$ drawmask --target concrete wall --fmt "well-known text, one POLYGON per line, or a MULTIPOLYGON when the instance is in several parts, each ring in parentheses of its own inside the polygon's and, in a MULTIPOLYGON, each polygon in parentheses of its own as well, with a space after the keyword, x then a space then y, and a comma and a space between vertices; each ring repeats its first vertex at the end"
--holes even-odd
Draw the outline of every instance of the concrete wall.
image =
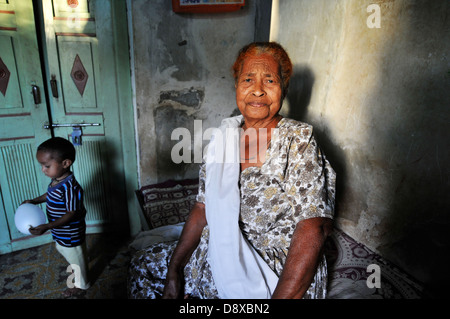
POLYGON ((449 146, 450 62, 450 2, 446 0, 423 1, 403 0, 283 0, 274 2, 271 39, 278 41, 287 48, 296 66, 290 93, 283 109, 284 114, 313 124, 320 143, 338 174, 337 225, 347 233, 433 288, 445 287, 449 282, 448 264, 450 249, 448 230, 450 225, 449 174, 450 150, 449 146), (376 11, 367 11, 369 4, 376 4, 380 10, 380 28, 374 27, 376 11))
POLYGON ((446 0, 421 1, 411 0, 273 0, 272 20, 270 24, 270 0, 248 0, 246 8, 238 12, 218 14, 174 14, 171 9, 171 2, 166 0, 133 0, 128 2, 131 9, 136 97, 140 184, 144 185, 168 180, 198 177, 198 164, 173 164, 170 153, 177 142, 169 138, 176 127, 186 127, 194 135, 194 120, 202 120, 202 130, 219 125, 221 119, 236 113, 234 84, 229 70, 239 48, 251 41, 268 39, 268 27, 271 26, 271 37, 286 47, 295 65, 291 89, 282 111, 284 115, 313 124, 319 141, 338 174, 337 225, 347 233, 433 288, 448 285, 450 276, 447 271, 450 243, 446 232, 449 227, 449 147, 450 31, 450 2, 446 0), (376 11, 367 10, 372 3, 380 9, 380 25, 377 29, 376 11))
POLYGON ((140 185, 146 185, 164 181, 168 179, 181 179, 198 177, 198 163, 194 163, 194 155, 191 156, 193 163, 174 163, 171 158, 172 147, 181 141, 181 136, 171 141, 171 134, 174 129, 181 127, 188 129, 194 140, 194 120, 202 120, 200 134, 210 127, 217 127, 222 119, 233 114, 236 109, 234 83, 231 74, 231 67, 239 49, 246 44, 260 38, 269 37, 270 13, 270 1, 247 1, 245 8, 236 12, 212 14, 174 14, 170 0, 134 0, 130 1, 132 19, 137 115, 140 185), (267 27, 255 28, 255 24, 267 27))

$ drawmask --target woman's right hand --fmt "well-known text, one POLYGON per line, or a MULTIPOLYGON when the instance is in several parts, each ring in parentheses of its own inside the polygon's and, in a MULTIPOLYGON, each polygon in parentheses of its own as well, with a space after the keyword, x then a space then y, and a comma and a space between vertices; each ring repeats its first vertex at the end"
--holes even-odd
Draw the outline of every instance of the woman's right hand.
POLYGON ((200 241, 201 235, 204 228, 207 223, 205 212, 205 207, 203 203, 195 203, 185 224, 177 245, 171 257, 167 272, 165 285, 162 298, 167 299, 179 299, 186 298, 188 297, 183 295, 184 289, 184 268, 200 241))
POLYGON ((167 275, 166 282, 164 287, 162 299, 180 299, 181 297, 182 291, 182 276, 177 273, 174 273, 170 275, 169 274, 167 275))

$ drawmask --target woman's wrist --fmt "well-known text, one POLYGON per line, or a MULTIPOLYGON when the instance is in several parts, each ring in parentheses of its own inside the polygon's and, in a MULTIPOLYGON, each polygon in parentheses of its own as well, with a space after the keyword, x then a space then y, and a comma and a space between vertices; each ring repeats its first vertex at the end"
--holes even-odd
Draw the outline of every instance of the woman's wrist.
POLYGON ((167 279, 174 278, 175 278, 183 274, 184 268, 184 267, 180 265, 176 265, 170 264, 172 265, 169 265, 167 273, 167 279))

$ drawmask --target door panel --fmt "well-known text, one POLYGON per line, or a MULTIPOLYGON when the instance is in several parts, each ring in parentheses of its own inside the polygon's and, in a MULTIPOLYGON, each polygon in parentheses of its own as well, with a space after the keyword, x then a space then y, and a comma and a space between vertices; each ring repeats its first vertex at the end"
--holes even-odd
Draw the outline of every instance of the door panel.
POLYGON ((19 78, 16 66, 17 64, 16 58, 14 52, 14 41, 13 37, 6 35, 0 35, 0 45, 1 49, 0 64, 1 76, 0 89, 0 107, 3 109, 22 108, 23 104, 20 92, 19 78))
MULTIPOLYGON (((120 182, 124 177, 124 170, 119 112, 120 106, 115 95, 119 91, 117 77, 114 71, 117 66, 113 45, 115 40, 112 31, 112 16, 111 0, 98 0, 94 1, 78 0, 78 6, 70 6, 68 0, 44 0, 43 5, 43 16, 45 25, 46 51, 48 62, 48 77, 56 79, 58 83, 58 96, 50 98, 53 122, 57 124, 78 123, 96 125, 82 127, 81 145, 76 146, 77 158, 73 166, 76 177, 85 190, 85 203, 87 210, 87 223, 91 231, 97 231, 122 222, 127 218, 127 204, 125 183, 120 182)), ((74 127, 58 127, 53 130, 56 136, 70 137, 74 127)))
POLYGON ((41 141, 51 137, 50 132, 42 128, 42 124, 48 120, 47 106, 43 94, 40 102, 35 103, 31 91, 33 84, 42 94, 44 88, 40 62, 40 58, 34 21, 33 8, 30 1, 9 0, 0 2, 0 144, 0 193, 1 197, 0 214, 2 215, 0 227, 0 252, 4 252, 32 246, 49 241, 50 236, 33 237, 22 234, 14 227, 14 212, 23 200, 35 197, 45 191, 47 182, 43 177, 35 157, 36 147, 41 141))
MULTIPOLYGON (((38 177, 39 170, 36 166, 35 151, 33 140, 23 140, 19 143, 17 142, 9 144, 4 142, 0 149, 1 163, 0 174, 7 183, 2 183, 2 196, 8 200, 4 203, 6 212, 13 212, 6 214, 9 225, 14 225, 14 213, 16 209, 24 199, 30 199, 36 197, 36 194, 42 193, 42 187, 41 182, 38 177)), ((16 240, 23 239, 25 237, 31 237, 21 233, 14 227, 10 227, 10 234, 13 244, 16 240)), ((47 242, 49 238, 31 238, 33 242, 47 242)))
POLYGON ((100 221, 107 221, 111 220, 104 191, 107 187, 107 184, 104 175, 105 170, 103 158, 105 157, 104 144, 104 139, 102 138, 95 141, 93 137, 87 141, 83 142, 83 146, 78 149, 77 162, 75 173, 80 183, 87 191, 85 195, 86 202, 89 203, 89 211, 86 221, 88 225, 97 223, 100 221))
POLYGON ((57 37, 57 44, 61 66, 62 93, 66 102, 64 106, 67 114, 72 112, 87 111, 89 108, 91 112, 97 110, 96 85, 95 76, 99 73, 98 66, 99 64, 97 59, 98 55, 96 48, 97 47, 95 39, 76 37, 57 37))

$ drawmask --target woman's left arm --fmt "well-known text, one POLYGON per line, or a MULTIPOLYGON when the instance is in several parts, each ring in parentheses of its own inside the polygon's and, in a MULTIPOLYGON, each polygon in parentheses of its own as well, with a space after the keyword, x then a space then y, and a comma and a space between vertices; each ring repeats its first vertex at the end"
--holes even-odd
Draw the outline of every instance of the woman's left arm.
POLYGON ((332 230, 332 220, 328 218, 319 217, 302 220, 298 223, 294 232, 291 242, 285 265, 277 286, 272 296, 273 299, 301 299, 310 286, 315 275, 325 241, 332 230))

